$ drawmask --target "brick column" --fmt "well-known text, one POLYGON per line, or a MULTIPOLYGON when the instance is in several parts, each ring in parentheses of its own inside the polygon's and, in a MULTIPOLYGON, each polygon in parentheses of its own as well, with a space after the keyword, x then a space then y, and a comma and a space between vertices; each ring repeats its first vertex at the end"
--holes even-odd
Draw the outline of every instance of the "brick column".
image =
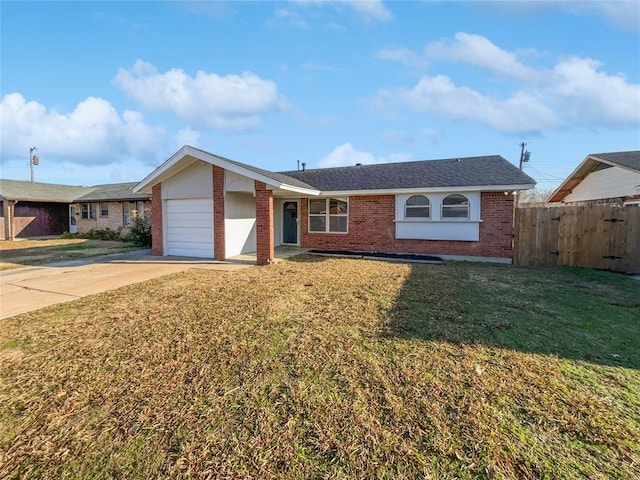
POLYGON ((226 257, 225 224, 224 186, 225 172, 223 168, 213 165, 213 205, 214 245, 214 260, 224 261, 226 257))
POLYGON ((152 187, 151 211, 152 219, 152 255, 159 256, 163 256, 163 218, 161 188, 161 184, 157 184, 152 187))
POLYGON ((266 185, 262 182, 255 181, 256 205, 256 223, 257 265, 267 265, 273 263, 275 258, 274 249, 274 241, 273 218, 274 214, 273 205, 273 196, 271 191, 266 189, 266 185))

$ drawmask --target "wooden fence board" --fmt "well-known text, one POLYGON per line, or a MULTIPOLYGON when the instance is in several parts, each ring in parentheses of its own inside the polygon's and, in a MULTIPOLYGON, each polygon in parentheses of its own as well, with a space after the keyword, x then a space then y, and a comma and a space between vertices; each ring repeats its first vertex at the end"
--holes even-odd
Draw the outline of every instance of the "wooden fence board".
POLYGON ((619 207, 608 205, 581 205, 579 206, 545 207, 528 207, 516 209, 514 245, 514 263, 520 265, 532 265, 544 266, 567 265, 582 266, 631 273, 640 273, 640 208, 636 206, 619 207))

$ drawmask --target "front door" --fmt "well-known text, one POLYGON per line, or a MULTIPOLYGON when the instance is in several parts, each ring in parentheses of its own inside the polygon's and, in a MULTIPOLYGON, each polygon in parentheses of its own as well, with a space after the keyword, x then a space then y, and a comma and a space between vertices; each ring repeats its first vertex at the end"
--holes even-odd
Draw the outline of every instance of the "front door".
POLYGON ((69 208, 69 233, 77 233, 77 226, 76 209, 75 205, 70 205, 69 208))
POLYGON ((283 204, 283 221, 282 244, 291 244, 298 245, 298 201, 285 201, 283 204))

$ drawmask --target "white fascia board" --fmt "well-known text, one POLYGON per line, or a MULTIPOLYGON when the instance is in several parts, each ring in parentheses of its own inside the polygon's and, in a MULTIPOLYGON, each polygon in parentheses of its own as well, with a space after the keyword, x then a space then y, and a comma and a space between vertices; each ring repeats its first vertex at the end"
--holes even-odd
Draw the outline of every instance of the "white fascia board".
POLYGON ((439 187, 417 188, 384 189, 374 190, 358 190, 336 191, 321 191, 320 196, 352 196, 375 195, 388 195, 418 193, 441 192, 488 192, 503 191, 526 190, 534 188, 535 184, 519 184, 517 185, 474 186, 439 187))
POLYGON ((188 146, 184 146, 132 189, 136 193, 147 190, 154 184, 162 180, 165 174, 175 165, 185 157, 189 156, 232 172, 266 184, 272 187, 297 193, 312 195, 319 195, 319 191, 285 184, 230 162, 213 154, 188 146))

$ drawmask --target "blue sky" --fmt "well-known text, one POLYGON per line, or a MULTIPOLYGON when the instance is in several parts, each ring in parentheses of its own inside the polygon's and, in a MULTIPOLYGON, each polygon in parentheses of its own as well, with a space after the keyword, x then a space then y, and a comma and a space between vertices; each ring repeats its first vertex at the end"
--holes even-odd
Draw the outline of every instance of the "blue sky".
POLYGON ((522 140, 532 156, 525 169, 545 189, 554 187, 590 153, 640 149, 640 2, 415 1, 411 2, 298 0, 278 2, 135 1, 117 2, 1 2, 1 178, 29 180, 29 147, 37 146, 41 164, 35 167, 35 181, 85 185, 140 180, 185 143, 232 159, 275 171, 295 170, 297 161, 316 167, 499 154, 517 165, 522 140))

